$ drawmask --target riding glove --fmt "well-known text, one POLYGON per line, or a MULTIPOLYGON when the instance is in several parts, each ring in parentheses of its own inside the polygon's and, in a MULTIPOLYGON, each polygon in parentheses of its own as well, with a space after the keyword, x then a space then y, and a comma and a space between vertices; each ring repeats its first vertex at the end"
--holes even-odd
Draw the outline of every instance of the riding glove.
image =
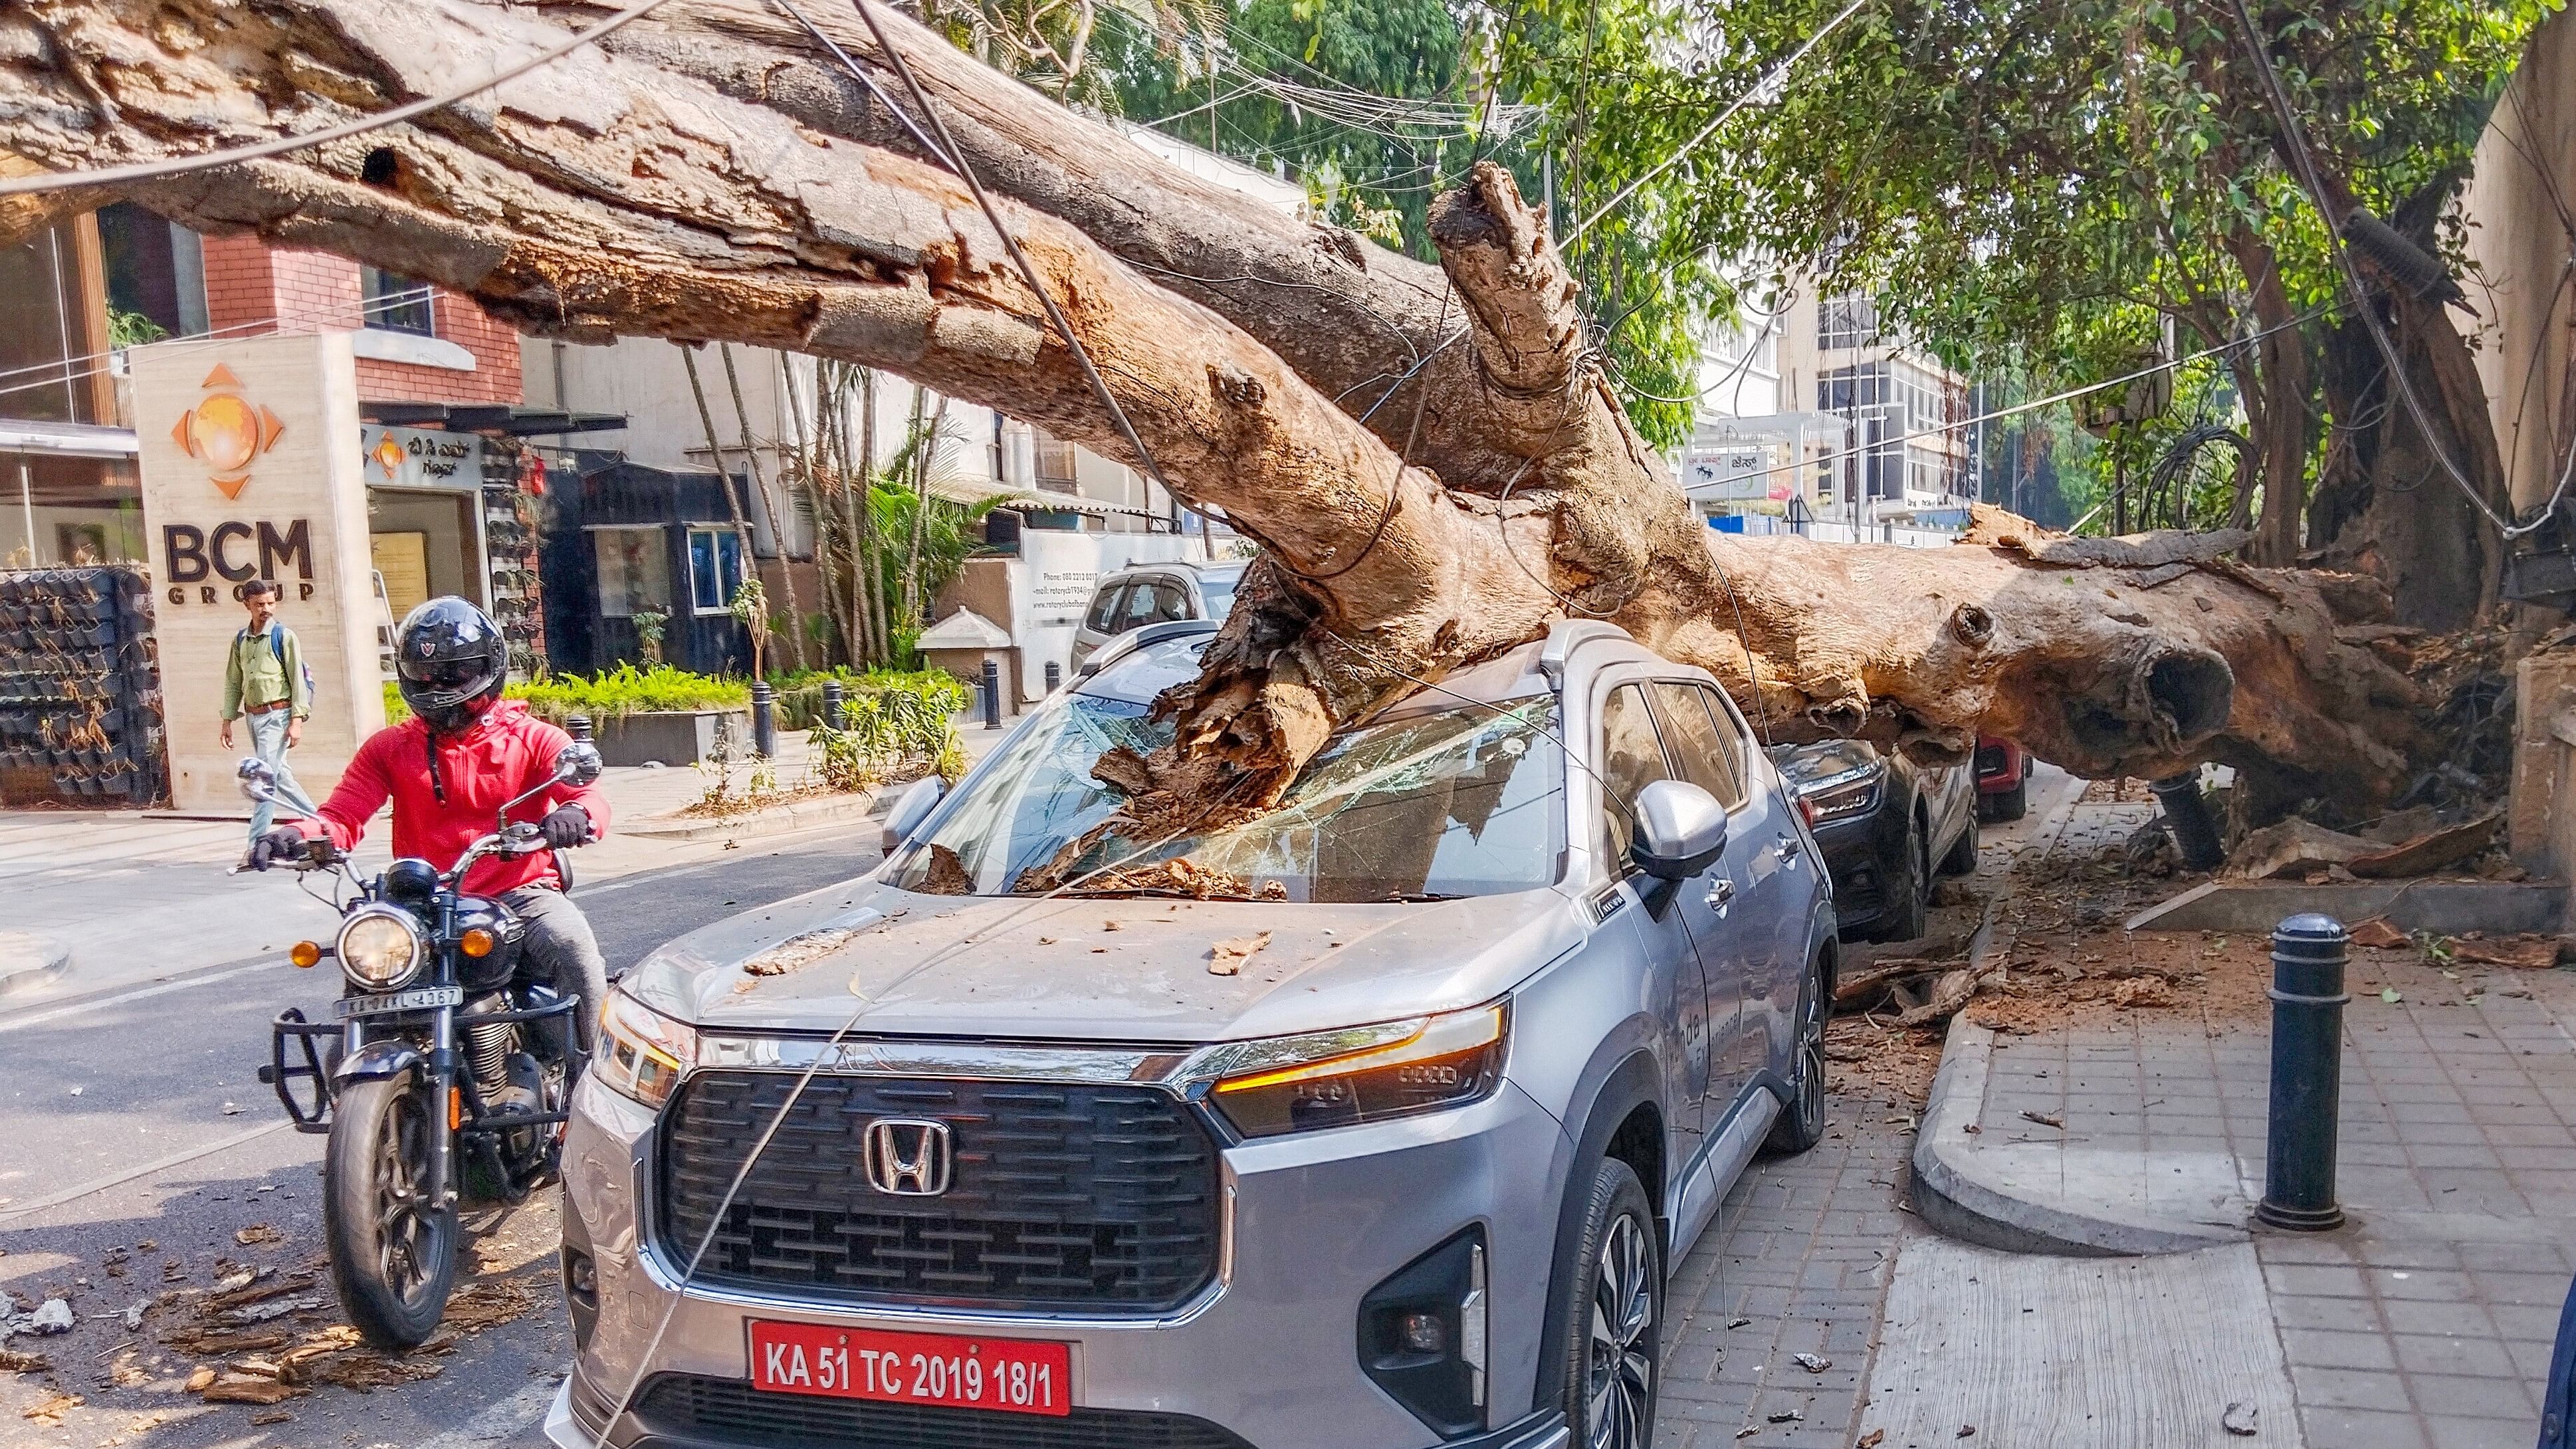
POLYGON ((249 863, 254 870, 265 871, 274 863, 293 861, 306 851, 306 837, 295 827, 282 825, 273 828, 256 839, 250 848, 249 863))
POLYGON ((555 849, 573 848, 586 842, 590 836, 591 822, 586 810, 576 804, 566 804, 552 812, 540 822, 540 829, 548 845, 555 849))

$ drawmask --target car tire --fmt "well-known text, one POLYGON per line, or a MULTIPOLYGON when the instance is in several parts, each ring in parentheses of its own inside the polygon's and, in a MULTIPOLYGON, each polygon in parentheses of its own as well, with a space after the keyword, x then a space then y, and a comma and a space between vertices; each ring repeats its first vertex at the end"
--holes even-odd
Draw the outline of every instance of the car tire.
POLYGON ((1765 1140, 1765 1151, 1773 1155, 1792 1155, 1807 1152, 1821 1140, 1825 1127, 1826 1066, 1823 1049, 1826 1023, 1832 1013, 1824 960, 1820 956, 1806 973, 1794 1022, 1789 1084, 1791 1098, 1765 1140))
POLYGON ((1987 819, 1998 823, 2018 821, 2027 814, 2027 774, 2009 789, 1982 796, 1981 801, 1987 819))
POLYGON ((1977 867, 1980 847, 1978 813, 1972 809, 1959 835, 1943 858, 1939 868, 1942 874, 1957 876, 1973 875, 1977 867))
POLYGON ((1635 1172, 1623 1161, 1605 1158, 1595 1165, 1589 1183, 1582 1186, 1583 1220, 1570 1259, 1557 1265, 1561 1280, 1575 1285, 1558 1331, 1562 1354, 1561 1400, 1572 1432, 1570 1445, 1608 1449, 1649 1449, 1654 1438, 1666 1285, 1653 1209, 1635 1172))
POLYGON ((1907 941, 1921 938, 1928 930, 1928 900, 1930 885, 1928 846, 1919 818, 1910 819, 1902 849, 1904 859, 1902 872, 1888 882, 1881 923, 1872 938, 1881 941, 1907 941))

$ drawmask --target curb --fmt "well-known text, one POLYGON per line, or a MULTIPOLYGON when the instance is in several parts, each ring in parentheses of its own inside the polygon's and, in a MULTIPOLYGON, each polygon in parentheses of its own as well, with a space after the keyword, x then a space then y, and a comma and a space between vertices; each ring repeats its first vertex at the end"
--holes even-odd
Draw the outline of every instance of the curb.
MULTIPOLYGON (((1912 1199, 1918 1216, 1944 1236, 1999 1251, 2060 1256, 2136 1256, 2178 1253, 2246 1241, 2250 1235, 2242 1229, 2151 1216, 2129 1217, 2103 1210, 2083 1211, 2022 1196, 1983 1174, 1972 1131, 1984 1103, 1997 1032, 1971 1022, 1963 1010, 1950 1018, 1943 1054, 1911 1155, 1912 1199)), ((1983 968, 1993 951, 1993 898, 1970 948, 1970 969, 1983 968)), ((2070 815, 2077 800, 2062 807, 2070 815)))
POLYGON ((880 797, 876 790, 814 798, 725 819, 685 816, 661 816, 636 824, 619 826, 617 834, 666 840, 746 839, 791 832, 837 822, 862 819, 874 812, 880 797))
POLYGON ((67 971, 70 960, 69 948, 50 937, 21 931, 0 931, 0 995, 39 986, 57 979, 67 971))

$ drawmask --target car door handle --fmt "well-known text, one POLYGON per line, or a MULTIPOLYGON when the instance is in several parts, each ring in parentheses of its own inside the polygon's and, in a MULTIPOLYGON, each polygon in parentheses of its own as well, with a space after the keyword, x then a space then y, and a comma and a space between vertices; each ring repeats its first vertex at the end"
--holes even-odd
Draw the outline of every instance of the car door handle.
POLYGON ((1720 877, 1714 882, 1705 898, 1705 903, 1723 916, 1736 893, 1735 883, 1729 877, 1720 877))
POLYGON ((1793 836, 1783 835, 1777 841, 1775 849, 1778 858, 1785 868, 1795 868, 1802 854, 1798 840, 1793 836))

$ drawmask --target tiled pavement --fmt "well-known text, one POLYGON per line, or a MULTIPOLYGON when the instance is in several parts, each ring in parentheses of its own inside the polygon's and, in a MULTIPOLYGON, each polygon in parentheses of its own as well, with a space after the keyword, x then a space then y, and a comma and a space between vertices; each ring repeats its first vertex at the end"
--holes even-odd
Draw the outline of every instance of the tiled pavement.
MULTIPOLYGON (((2412 950, 2354 953, 2346 1021, 2338 1185, 2351 1225, 2317 1236, 2258 1230, 2253 1237, 2308 1442, 2319 1449, 2443 1449, 2530 1444, 2556 1320, 2576 1257, 2576 973, 2433 966, 2412 950)), ((2222 1014, 2158 1010, 2093 1014, 2072 1027, 1998 1041, 1982 1109, 1978 1152, 1998 1152, 2018 1182, 2055 1183, 2062 1195, 2202 1222, 2241 1223, 2263 1184, 2269 1023, 2259 1006, 2222 1014)), ((2200 951, 2212 973, 2265 973, 2262 941, 2241 937, 2200 951)), ((2075 836, 2111 838, 2124 833, 2112 807, 2079 806, 2075 836)))
POLYGON ((1902 1111, 1849 1094, 1831 1098, 1829 1137, 1803 1157, 1756 1162, 1726 1200, 1719 1217, 1672 1276, 1674 1322, 1667 1336, 1657 1449, 1851 1449, 1893 1263, 1911 1220, 1899 1205, 1912 1138, 1902 1111), (1794 1359, 1801 1352, 1829 1361, 1829 1368, 1812 1373, 1794 1359), (1799 1418, 1774 1424, 1770 1416, 1795 1412, 1799 1418))

